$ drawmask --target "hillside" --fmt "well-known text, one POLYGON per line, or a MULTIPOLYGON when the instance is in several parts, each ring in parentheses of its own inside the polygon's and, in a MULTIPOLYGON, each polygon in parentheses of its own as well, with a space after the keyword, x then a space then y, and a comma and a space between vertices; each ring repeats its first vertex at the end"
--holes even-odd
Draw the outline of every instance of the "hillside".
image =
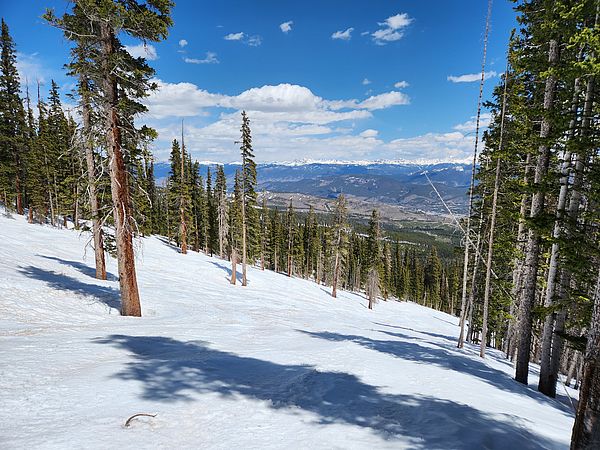
POLYGON ((248 288, 228 284, 229 263, 200 254, 183 255, 157 237, 142 239, 138 246, 138 275, 143 307, 143 318, 120 317, 118 311, 119 295, 115 260, 108 260, 109 280, 104 282, 93 279, 93 252, 86 248, 88 234, 26 223, 22 217, 0 217, 0 355, 3 362, 0 381, 1 448, 256 448, 567 449, 574 415, 563 399, 552 400, 514 381, 510 364, 497 351, 489 350, 490 358, 481 361, 474 347, 456 350, 457 318, 407 302, 381 302, 370 312, 363 296, 342 292, 336 300, 330 297, 328 289, 311 282, 250 268, 248 288), (134 413, 153 413, 157 417, 136 419, 128 429, 122 425, 134 413))

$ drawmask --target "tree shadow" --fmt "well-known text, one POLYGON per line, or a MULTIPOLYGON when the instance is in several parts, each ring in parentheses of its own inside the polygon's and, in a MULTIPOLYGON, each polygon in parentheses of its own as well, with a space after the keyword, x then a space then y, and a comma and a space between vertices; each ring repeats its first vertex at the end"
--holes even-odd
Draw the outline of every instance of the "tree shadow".
MULTIPOLYGON (((401 326, 393 325, 386 324, 377 322, 373 322, 374 324, 391 328, 401 329, 403 330, 415 332, 426 335, 431 337, 438 338, 452 342, 458 341, 456 340, 458 339, 451 336, 435 333, 429 332, 401 326)), ((376 330, 383 333, 393 334, 393 333, 382 330, 376 330)))
POLYGON ((519 383, 503 371, 491 367, 482 361, 468 357, 455 350, 448 350, 438 345, 434 347, 423 346, 410 341, 416 338, 406 335, 378 330, 383 333, 407 340, 378 340, 356 335, 349 335, 327 332, 313 332, 296 330, 312 337, 337 342, 350 341, 369 349, 394 356, 402 359, 423 364, 431 364, 475 377, 501 390, 527 396, 541 403, 547 403, 566 414, 572 417, 572 411, 567 405, 538 393, 519 383))
MULTIPOLYGON (((227 273, 226 279, 230 281, 231 279, 232 273, 232 269, 226 265, 223 265, 219 263, 214 261, 210 261, 211 264, 227 273)), ((242 277, 243 276, 241 272, 236 270, 236 280, 241 283, 242 277)), ((247 280, 247 285, 251 285, 250 280, 247 280)))
MULTIPOLYGON (((77 261, 67 260, 52 256, 40 255, 36 255, 43 258, 59 262, 59 263, 70 266, 76 269, 83 274, 96 279, 96 269, 77 261)), ((118 277, 108 271, 106 274, 107 278, 107 281, 118 281, 118 277)))
POLYGON ((177 253, 181 253, 181 249, 180 247, 175 245, 165 237, 155 235, 154 237, 164 244, 165 246, 174 251, 177 253))
POLYGON ((27 276, 27 277, 43 281, 54 289, 65 291, 69 291, 77 294, 89 297, 93 297, 99 302, 103 303, 111 308, 120 309, 120 291, 111 287, 84 283, 70 276, 43 269, 33 266, 26 267, 21 267, 19 271, 27 276))
POLYGON ((314 415, 317 423, 324 425, 337 423, 367 428, 382 438, 388 440, 407 438, 412 449, 458 448, 512 448, 527 449, 558 448, 561 444, 535 434, 518 423, 524 420, 512 415, 491 416, 464 404, 428 396, 402 395, 384 393, 377 387, 363 383, 354 374, 320 371, 309 365, 284 365, 212 349, 204 342, 194 341, 185 342, 159 336, 137 336, 114 335, 96 339, 95 343, 111 345, 124 350, 132 355, 133 360, 112 377, 142 382, 142 399, 165 402, 194 401, 196 395, 215 392, 233 400, 239 395, 266 402, 266 407, 277 409, 300 409, 314 415))

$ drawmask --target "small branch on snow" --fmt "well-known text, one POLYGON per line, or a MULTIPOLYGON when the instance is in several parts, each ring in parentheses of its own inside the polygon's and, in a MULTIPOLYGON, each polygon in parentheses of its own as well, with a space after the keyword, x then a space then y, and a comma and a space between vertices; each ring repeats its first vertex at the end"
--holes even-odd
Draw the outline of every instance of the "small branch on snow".
POLYGON ((157 414, 142 413, 138 413, 133 415, 128 418, 124 425, 125 428, 128 428, 130 425, 132 420, 138 417, 143 416, 152 417, 156 417, 157 414))

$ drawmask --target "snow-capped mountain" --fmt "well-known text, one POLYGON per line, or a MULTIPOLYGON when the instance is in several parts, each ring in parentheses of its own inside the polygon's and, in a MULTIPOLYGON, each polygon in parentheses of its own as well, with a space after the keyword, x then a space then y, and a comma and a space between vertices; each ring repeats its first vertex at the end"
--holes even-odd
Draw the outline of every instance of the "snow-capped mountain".
MULTIPOLYGON (((340 193, 366 199, 405 207, 411 209, 438 212, 447 212, 441 201, 432 187, 433 183, 453 212, 464 213, 467 205, 467 191, 471 174, 471 165, 464 163, 388 161, 302 161, 258 164, 258 180, 259 188, 274 192, 298 193, 327 198, 336 197, 340 193)), ((223 166, 231 188, 235 172, 240 167, 239 163, 228 163, 223 166)), ((155 166, 157 179, 168 176, 169 164, 161 163, 155 166)), ((207 162, 203 165, 202 172, 208 167, 216 164, 207 162)))

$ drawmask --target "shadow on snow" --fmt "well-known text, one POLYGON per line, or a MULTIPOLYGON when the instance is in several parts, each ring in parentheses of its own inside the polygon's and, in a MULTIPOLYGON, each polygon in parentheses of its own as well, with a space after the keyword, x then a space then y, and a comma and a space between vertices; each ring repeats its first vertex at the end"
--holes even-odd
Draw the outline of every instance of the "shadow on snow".
MULTIPOLYGON (((211 264, 227 273, 227 275, 226 279, 230 282, 232 274, 232 269, 226 264, 224 265, 214 261, 210 261, 211 264)), ((237 284, 241 284, 242 278, 243 276, 241 272, 236 270, 236 282, 237 284)), ((247 285, 250 285, 250 280, 247 280, 247 285)))
POLYGON ((20 272, 30 278, 40 280, 46 283, 55 290, 67 291, 89 297, 94 297, 99 302, 103 303, 112 308, 120 309, 120 295, 119 290, 106 286, 101 286, 94 284, 87 284, 67 275, 62 274, 33 266, 21 267, 20 272))
MULTIPOLYGON (((52 256, 40 255, 36 255, 43 258, 59 262, 59 263, 70 266, 74 268, 83 274, 95 279, 96 279, 96 269, 85 264, 77 261, 67 260, 60 258, 52 256)), ((118 277, 111 273, 107 271, 107 281, 118 281, 118 277)))
POLYGON ((559 447, 558 443, 539 437, 519 424, 520 418, 508 415, 490 416, 469 406, 452 401, 425 396, 387 394, 376 387, 363 383, 354 375, 349 373, 320 371, 309 365, 284 365, 212 349, 205 343, 197 341, 184 342, 165 337, 114 335, 95 339, 96 343, 114 346, 128 352, 133 359, 113 377, 125 380, 135 380, 142 383, 142 397, 147 400, 168 402, 193 400, 195 394, 218 393, 233 400, 239 395, 266 402, 267 406, 274 409, 299 409, 311 413, 321 425, 336 423, 368 428, 386 440, 402 436, 410 440, 410 447, 423 449, 438 448, 506 448, 533 449, 559 447))
MULTIPOLYGON (((404 340, 378 340, 356 335, 349 335, 327 332, 312 332, 297 330, 300 332, 316 338, 339 342, 347 341, 355 343, 363 347, 400 358, 409 361, 425 364, 432 364, 475 377, 501 390, 527 396, 541 403, 547 403, 566 414, 572 416, 572 412, 569 407, 556 399, 552 399, 532 390, 516 381, 504 372, 489 366, 479 359, 470 358, 455 350, 449 350, 444 345, 434 344, 434 347, 424 346, 410 341, 416 338, 400 333, 392 332, 385 330, 374 330, 381 333, 404 340)), ((443 335, 436 335, 443 338, 443 335)))

